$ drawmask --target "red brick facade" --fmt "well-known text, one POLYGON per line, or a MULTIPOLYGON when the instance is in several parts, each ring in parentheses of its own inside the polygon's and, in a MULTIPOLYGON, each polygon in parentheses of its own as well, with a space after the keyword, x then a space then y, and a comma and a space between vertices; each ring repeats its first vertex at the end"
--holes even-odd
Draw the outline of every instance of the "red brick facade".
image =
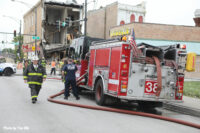
POLYGON ((167 40, 172 40, 190 42, 200 42, 200 27, 187 26, 171 25, 160 24, 146 23, 140 23, 134 22, 136 23, 132 23, 121 26, 114 27, 110 29, 110 32, 118 31, 122 29, 132 29, 134 26, 135 34, 136 38, 150 39, 167 40))

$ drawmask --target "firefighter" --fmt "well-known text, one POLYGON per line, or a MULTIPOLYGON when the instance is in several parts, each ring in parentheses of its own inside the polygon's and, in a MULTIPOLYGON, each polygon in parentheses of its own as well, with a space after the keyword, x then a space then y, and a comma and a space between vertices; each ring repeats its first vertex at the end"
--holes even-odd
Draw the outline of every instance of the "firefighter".
POLYGON ((56 63, 54 59, 51 63, 51 71, 50 75, 52 75, 53 71, 55 76, 56 74, 56 63))
POLYGON ((43 56, 39 63, 45 68, 46 68, 46 61, 44 57, 43 56))
POLYGON ((24 72, 26 68, 27 68, 29 64, 28 60, 24 58, 23 63, 23 72, 24 72))
MULTIPOLYGON (((67 59, 63 59, 64 64, 61 66, 61 72, 62 74, 62 71, 65 65, 69 64, 68 63, 67 59)), ((61 73, 61 78, 63 83, 64 82, 65 85, 65 79, 67 72, 64 72, 64 77, 61 73)))
POLYGON ((30 59, 28 59, 28 65, 31 65, 32 63, 30 59))
POLYGON ((63 70, 62 71, 62 76, 64 76, 65 72, 67 73, 65 77, 65 91, 64 95, 66 96, 63 98, 67 100, 69 96, 69 89, 70 85, 71 85, 73 93, 73 94, 76 98, 76 100, 79 100, 80 98, 78 95, 77 91, 76 82, 76 78, 75 74, 77 70, 78 70, 76 65, 72 63, 74 62, 72 61, 74 60, 70 59, 68 60, 68 64, 64 66, 63 70))
POLYGON ((62 59, 59 63, 59 68, 62 68, 64 64, 64 59, 62 59))
POLYGON ((32 60, 32 64, 31 64, 25 69, 24 74, 24 82, 29 84, 29 88, 31 89, 31 93, 32 101, 33 104, 36 103, 37 99, 38 96, 42 85, 42 82, 46 80, 46 72, 45 68, 41 65, 39 65, 38 61, 38 57, 34 57, 32 60))
MULTIPOLYGON (((62 90, 65 90, 65 79, 67 72, 64 72, 64 77, 62 74, 62 70, 64 67, 64 66, 68 64, 67 59, 63 59, 64 64, 62 65, 61 70, 61 77, 62 81, 64 84, 64 89, 62 90)), ((70 92, 69 95, 70 97, 70 92)))
POLYGON ((59 74, 63 75, 60 73, 62 73, 62 69, 64 65, 64 60, 63 58, 60 62, 59 60, 59 74))

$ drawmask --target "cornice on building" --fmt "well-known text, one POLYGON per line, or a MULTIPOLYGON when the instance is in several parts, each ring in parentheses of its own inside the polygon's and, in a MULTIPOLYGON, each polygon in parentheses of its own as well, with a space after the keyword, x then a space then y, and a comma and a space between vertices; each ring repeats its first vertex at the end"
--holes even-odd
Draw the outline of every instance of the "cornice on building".
POLYGON ((43 0, 39 0, 35 5, 34 4, 32 8, 31 6, 31 9, 26 12, 23 17, 24 19, 29 13, 34 12, 35 8, 36 8, 41 4, 43 0))
POLYGON ((181 41, 180 40, 187 42, 200 42, 200 39, 198 35, 200 34, 200 27, 191 26, 179 25, 166 24, 150 23, 145 23, 133 22, 135 23, 131 23, 120 26, 115 26, 111 28, 110 33, 112 32, 113 33, 118 31, 121 29, 130 29, 134 28, 136 38, 157 39, 181 41))

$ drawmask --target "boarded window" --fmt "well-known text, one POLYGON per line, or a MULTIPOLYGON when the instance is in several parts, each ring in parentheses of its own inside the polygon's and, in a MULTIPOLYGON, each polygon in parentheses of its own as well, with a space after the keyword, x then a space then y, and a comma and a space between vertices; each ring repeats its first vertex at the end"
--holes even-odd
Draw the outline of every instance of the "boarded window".
POLYGON ((126 23, 123 21, 124 20, 120 21, 120 25, 124 25, 126 23))
POLYGON ((139 16, 139 22, 142 23, 143 23, 143 16, 139 16))
POLYGON ((136 22, 135 21, 135 15, 133 13, 130 17, 130 23, 136 22))

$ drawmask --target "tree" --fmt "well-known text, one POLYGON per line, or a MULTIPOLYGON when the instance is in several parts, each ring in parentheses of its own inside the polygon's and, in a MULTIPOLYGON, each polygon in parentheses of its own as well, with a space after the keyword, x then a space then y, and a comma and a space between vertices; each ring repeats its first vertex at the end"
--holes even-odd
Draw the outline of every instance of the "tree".
POLYGON ((2 51, 2 53, 10 53, 14 54, 15 52, 16 51, 10 48, 4 48, 2 51))
POLYGON ((23 42, 23 36, 19 37, 21 36, 18 36, 14 37, 12 42, 16 43, 21 41, 22 44, 23 42))

